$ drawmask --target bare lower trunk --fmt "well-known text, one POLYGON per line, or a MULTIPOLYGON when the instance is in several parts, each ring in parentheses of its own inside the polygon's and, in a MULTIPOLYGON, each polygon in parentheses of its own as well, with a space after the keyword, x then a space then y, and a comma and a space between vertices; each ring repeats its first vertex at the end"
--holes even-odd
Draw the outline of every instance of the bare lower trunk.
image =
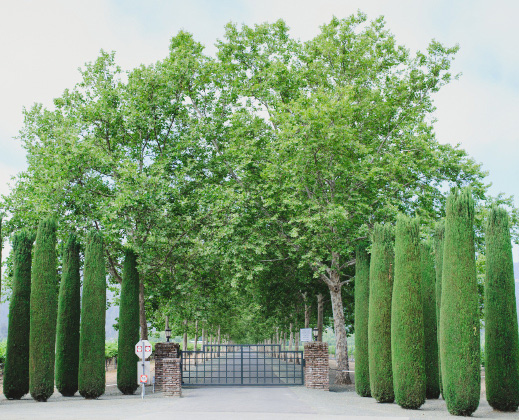
MULTIPOLYGON (((184 320, 183 325, 184 323, 184 327, 183 342, 182 351, 187 351, 188 349, 188 338, 187 327, 188 321, 186 320, 184 320)), ((184 365, 184 370, 188 369, 187 368, 187 366, 185 363, 184 365)))
POLYGON ((324 309, 323 296, 322 294, 318 294, 317 298, 318 302, 317 308, 318 314, 317 319, 317 328, 318 330, 317 341, 322 342, 323 330, 323 315, 324 309))
POLYGON ((341 286, 338 272, 332 269, 331 276, 331 284, 329 287, 333 313, 334 323, 334 327, 336 342, 336 357, 338 373, 337 374, 335 384, 351 384, 352 382, 349 373, 349 365, 347 353, 347 341, 344 315, 344 311, 341 292, 341 286))
MULTIPOLYGON (((293 333, 292 329, 294 324, 290 323, 290 328, 289 341, 289 345, 288 349, 290 352, 294 351, 293 350, 293 338, 294 340, 293 333)), ((288 360, 291 361, 292 361, 292 354, 291 352, 290 354, 288 360)))
POLYGON ((198 320, 196 320, 195 323, 195 336, 194 347, 194 351, 197 351, 198 349, 198 344, 197 346, 198 338, 198 320))
POLYGON ((205 345, 206 335, 205 328, 202 328, 202 349, 204 352, 202 354, 202 363, 205 362, 205 345))
POLYGON ((148 331, 145 311, 144 292, 144 286, 143 279, 141 279, 139 287, 139 307, 140 311, 139 312, 141 336, 141 339, 146 340, 148 339, 148 331))
POLYGON ((299 339, 300 339, 299 332, 296 332, 295 335, 295 343, 296 359, 295 357, 296 364, 298 364, 300 363, 299 358, 299 339))
POLYGON ((306 302, 304 305, 304 315, 305 319, 304 324, 304 328, 309 328, 310 326, 311 307, 311 305, 308 305, 306 302))
POLYGON ((189 321, 185 320, 183 322, 184 327, 183 340, 183 345, 182 349, 183 351, 187 351, 188 350, 187 345, 188 338, 187 329, 188 322, 189 321))
POLYGON ((220 357, 220 353, 221 337, 221 330, 219 325, 218 327, 217 336, 218 352, 218 357, 220 357))

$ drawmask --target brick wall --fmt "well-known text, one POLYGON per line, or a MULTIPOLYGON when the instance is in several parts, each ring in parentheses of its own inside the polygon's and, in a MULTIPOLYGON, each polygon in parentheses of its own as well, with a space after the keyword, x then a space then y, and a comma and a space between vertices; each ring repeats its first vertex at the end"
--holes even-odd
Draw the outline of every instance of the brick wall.
POLYGON ((328 391, 329 389, 329 363, 328 344, 321 342, 310 342, 304 344, 305 374, 305 386, 308 388, 320 389, 328 391))
POLYGON ((155 362, 155 385, 157 390, 163 390, 164 378, 164 368, 163 364, 165 359, 178 359, 180 365, 180 352, 179 347, 181 346, 177 343, 169 342, 164 342, 155 344, 155 350, 154 354, 155 362))
POLYGON ((163 377, 162 388, 165 396, 181 396, 181 358, 162 358, 163 377))

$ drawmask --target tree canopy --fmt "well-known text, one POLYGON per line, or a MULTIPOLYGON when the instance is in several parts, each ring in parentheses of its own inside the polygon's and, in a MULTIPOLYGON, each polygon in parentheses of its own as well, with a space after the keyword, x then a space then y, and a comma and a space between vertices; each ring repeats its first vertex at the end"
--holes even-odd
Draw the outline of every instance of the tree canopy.
MULTIPOLYGON (((381 18, 369 21, 363 13, 343 19, 333 18, 314 38, 303 42, 292 37, 284 21, 252 26, 228 24, 212 58, 191 34, 181 31, 170 40, 169 55, 157 63, 123 71, 117 66, 114 53, 103 52, 81 70, 82 80, 55 100, 48 110, 38 103, 27 110, 19 138, 27 153, 28 169, 17 176, 11 193, 0 203, 8 214, 6 232, 37 226, 39 220, 52 213, 60 219, 58 236, 63 239, 73 228, 81 239, 92 226, 103 232, 107 270, 113 283, 120 283, 125 245, 131 247, 139 257, 139 279, 148 322, 160 328, 167 313, 179 328, 181 319, 198 320, 238 339, 271 337, 276 326, 286 327, 290 322, 303 323, 304 306, 313 304, 317 293, 330 294, 328 309, 336 332, 339 367, 346 371, 346 332, 351 326, 355 249, 358 241, 367 238, 376 222, 394 223, 397 213, 416 215, 428 226, 444 214, 445 194, 450 187, 471 184, 477 200, 490 201, 482 169, 462 149, 437 142, 433 127, 433 95, 454 78, 449 69, 458 47, 447 47, 433 40, 424 52, 413 53, 398 43, 381 18)), ((510 205, 510 200, 499 196, 497 202, 510 205)))

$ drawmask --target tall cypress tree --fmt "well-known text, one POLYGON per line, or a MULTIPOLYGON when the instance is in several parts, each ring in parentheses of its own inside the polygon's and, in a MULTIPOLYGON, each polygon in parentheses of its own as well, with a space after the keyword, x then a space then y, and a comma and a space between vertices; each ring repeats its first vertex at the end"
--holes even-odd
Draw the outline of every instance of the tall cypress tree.
POLYGON ((417 218, 412 219, 400 214, 397 219, 395 245, 395 278, 392 302, 392 316, 391 333, 393 378, 395 397, 397 403, 404 408, 417 409, 425 402, 426 392, 426 384, 424 360, 424 332, 423 309, 423 296, 421 277, 419 223, 417 218))
POLYGON ((139 340, 139 278, 137 268, 137 259, 135 253, 130 249, 126 249, 125 256, 121 289, 119 312, 119 328, 118 347, 117 370, 117 384, 120 391, 124 394, 132 395, 138 387, 137 380, 137 366, 138 358, 135 353, 135 345, 139 340))
POLYGON ((440 396, 439 379, 438 350, 437 324, 436 313, 436 301, 434 257, 432 253, 432 247, 427 243, 422 243, 421 248, 421 260, 422 274, 423 296, 424 337, 425 341, 425 363, 426 385, 426 398, 431 399, 436 399, 440 396))
POLYGON ((56 222, 52 217, 40 222, 37 233, 32 270, 32 283, 30 299, 30 340, 29 363, 30 391, 32 397, 37 401, 45 401, 54 393, 55 342, 56 332, 57 298, 58 291, 56 255, 56 222))
POLYGON ((391 226, 376 224, 373 231, 370 270, 370 288, 369 305, 368 338, 370 383, 371 395, 379 402, 386 402, 390 403, 394 401, 391 346, 391 307, 394 271, 393 233, 391 226))
POLYGON ((477 282, 476 277, 474 231, 473 225, 474 217, 474 203, 470 187, 462 190, 455 189, 447 198, 442 279, 442 295, 440 319, 440 347, 443 393, 449 412, 454 415, 470 415, 478 408, 480 397, 480 344, 477 282))
POLYGON ((3 388, 4 395, 9 399, 19 399, 29 392, 29 339, 30 309, 32 244, 34 237, 27 232, 23 230, 14 235, 13 242, 14 268, 13 272, 12 293, 9 308, 8 332, 5 367, 4 369, 3 388))
POLYGON ((519 341, 512 250, 508 215, 505 209, 494 207, 490 211, 486 229, 486 271, 485 294, 485 367, 486 392, 487 400, 492 407, 500 411, 516 411, 519 405, 519 341))
POLYGON ((445 225, 443 220, 435 224, 434 239, 435 272, 436 280, 436 284, 435 288, 436 292, 436 306, 437 328, 438 350, 439 381, 440 392, 443 396, 443 390, 441 372, 441 360, 439 348, 440 336, 440 318, 441 298, 442 278, 443 256, 445 225))
POLYGON ((79 374, 78 381, 80 395, 88 399, 99 398, 105 391, 105 330, 106 306, 106 277, 103 253, 103 242, 102 235, 96 230, 88 233, 85 254, 83 291, 81 313, 79 374))
POLYGON ((355 279, 355 291, 354 295, 355 303, 354 313, 355 331, 355 387, 356 391, 360 396, 367 397, 371 396, 370 388, 369 367, 368 340, 368 325, 369 303, 369 268, 370 264, 369 255, 366 250, 367 244, 362 243, 357 246, 356 252, 355 279))
POLYGON ((62 277, 60 286, 58 306, 57 336, 56 355, 56 387, 63 396, 73 396, 78 389, 79 343, 80 311, 80 259, 79 255, 80 247, 75 234, 70 234, 64 249, 62 277))

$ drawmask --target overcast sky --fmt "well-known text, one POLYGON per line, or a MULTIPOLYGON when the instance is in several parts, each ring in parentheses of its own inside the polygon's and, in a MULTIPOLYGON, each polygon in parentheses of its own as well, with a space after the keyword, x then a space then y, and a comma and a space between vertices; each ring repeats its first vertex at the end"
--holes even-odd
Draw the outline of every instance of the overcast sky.
MULTIPOLYGON (((518 75, 519 63, 519 26, 516 21, 519 11, 519 1, 439 0, 372 0, 297 1, 201 0, 92 0, 88 1, 26 0, 0 0, 0 47, 2 63, 0 67, 0 194, 7 194, 9 178, 25 168, 25 154, 15 138, 23 122, 22 109, 38 102, 51 107, 52 99, 79 81, 78 67, 96 58, 100 49, 116 51, 116 60, 123 69, 130 69, 142 63, 148 64, 164 58, 167 54, 169 39, 181 29, 187 30, 206 46, 206 52, 213 54, 215 41, 222 37, 224 25, 230 21, 252 25, 281 18, 287 22, 295 36, 305 41, 317 34, 321 25, 330 21, 332 16, 345 17, 360 9, 372 19, 381 15, 385 16, 388 28, 396 35, 397 41, 413 50, 424 49, 433 37, 446 45, 460 44, 460 49, 454 65, 454 71, 463 73, 461 79, 444 88, 436 97, 436 131, 438 140, 443 143, 461 144, 489 173, 488 181, 493 183, 492 192, 514 195, 519 207, 519 79, 518 75)), ((519 261, 519 247, 514 248, 514 260, 519 261)))

